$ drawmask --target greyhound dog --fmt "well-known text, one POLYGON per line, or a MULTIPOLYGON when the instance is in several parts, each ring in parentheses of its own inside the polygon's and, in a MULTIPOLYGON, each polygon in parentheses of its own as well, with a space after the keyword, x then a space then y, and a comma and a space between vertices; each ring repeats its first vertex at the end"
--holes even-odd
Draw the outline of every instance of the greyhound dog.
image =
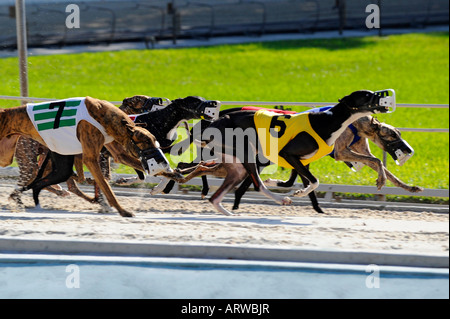
POLYGON ((127 115, 109 102, 88 97, 63 100, 50 103, 32 104, 25 106, 0 110, 0 140, 15 135, 22 135, 31 138, 52 149, 53 163, 52 173, 47 178, 38 178, 22 190, 33 189, 33 197, 36 205, 39 205, 38 197, 40 190, 44 187, 67 180, 72 173, 73 155, 82 153, 83 161, 92 174, 95 181, 107 198, 110 205, 117 209, 121 216, 130 218, 134 215, 121 207, 110 187, 102 175, 98 160, 101 148, 116 143, 124 148, 130 157, 139 158, 143 168, 152 174, 161 174, 176 178, 176 174, 171 172, 169 164, 160 150, 159 145, 154 136, 146 130, 135 125, 127 115), (59 139, 53 135, 54 131, 63 139, 59 139), (66 168, 70 166, 70 174, 66 168))
MULTIPOLYGON (((187 97, 174 100, 164 108, 151 112, 145 112, 145 108, 141 107, 142 103, 138 98, 133 105, 133 111, 136 115, 132 117, 136 124, 143 127, 153 134, 160 144, 163 151, 169 150, 171 145, 177 138, 176 128, 183 123, 188 129, 187 121, 194 119, 201 119, 209 123, 218 117, 218 110, 220 107, 220 101, 207 100, 201 97, 195 96, 189 96, 187 97), (144 111, 142 114, 136 113, 140 110, 144 111)), ((140 175, 139 178, 142 180, 144 176, 140 175)))
MULTIPOLYGON (((410 158, 414 152, 407 142, 402 139, 400 133, 396 128, 385 123, 381 123, 377 119, 370 116, 365 116, 352 123, 340 136, 336 141, 334 151, 329 155, 337 161, 342 161, 355 171, 359 170, 365 165, 378 172, 378 177, 376 182, 378 189, 385 185, 386 178, 392 182, 395 186, 400 187, 410 192, 415 193, 423 191, 423 187, 413 186, 409 186, 398 178, 387 169, 380 160, 373 155, 370 150, 368 140, 370 140, 383 150, 389 153, 398 165, 403 165, 406 160, 410 158), (409 155, 399 157, 398 154, 407 154, 409 155)), ((291 175, 288 181, 284 181, 269 179, 264 182, 266 186, 292 187, 296 180, 298 175, 296 171, 292 170, 291 175)), ((235 194, 235 198, 233 209, 238 209, 241 198, 251 184, 251 180, 247 179, 238 189, 235 194)), ((324 213, 318 203, 315 192, 312 192, 308 195, 312 203, 314 210, 320 213, 324 213)))
POLYGON ((210 201, 217 210, 227 215, 232 214, 221 205, 224 195, 249 175, 257 191, 281 204, 288 204, 292 201, 288 198, 282 198, 270 192, 260 179, 256 163, 256 154, 263 153, 265 158, 281 166, 295 169, 305 182, 305 187, 296 194, 300 196, 306 196, 317 188, 319 182, 311 173, 306 165, 330 153, 336 140, 352 122, 364 116, 375 113, 388 113, 391 106, 395 111, 395 96, 388 96, 386 92, 357 91, 339 100, 338 104, 326 112, 312 113, 307 114, 303 120, 290 115, 264 114, 265 111, 242 111, 232 112, 212 123, 211 127, 220 131, 222 138, 206 139, 203 143, 216 150, 222 155, 222 169, 227 173, 223 185, 211 196, 210 201), (257 142, 250 142, 246 145, 238 145, 225 137, 226 130, 238 128, 257 132, 257 142), (272 144, 278 144, 274 152, 267 152, 272 144), (299 127, 297 123, 305 123, 306 127, 309 121, 309 128, 299 127), (238 147, 245 147, 245 153, 235 151, 238 147), (266 116, 262 120, 255 117, 266 116), (288 122, 292 118, 294 122, 288 122), (234 160, 230 163, 230 157, 234 160))
MULTIPOLYGON (((23 206, 21 198, 21 188, 30 184, 37 176, 39 168, 50 150, 33 139, 17 135, 10 138, 5 138, 0 141, 0 166, 10 166, 15 156, 19 171, 19 177, 17 183, 17 188, 11 193, 9 198, 15 201, 18 205, 23 206)), ((76 181, 81 182, 85 181, 82 163, 82 155, 76 155, 74 161, 77 175, 72 176, 66 181, 69 191, 90 202, 102 204, 103 211, 108 211, 109 207, 102 197, 96 184, 94 183, 96 188, 95 197, 93 198, 83 193, 77 186, 76 181)), ((162 108, 166 99, 146 96, 132 96, 134 97, 124 99, 121 106, 118 108, 129 114, 138 113, 162 108)), ((59 196, 67 196, 70 194, 58 185, 51 185, 45 188, 45 189, 59 196)), ((103 172, 108 172, 109 166, 101 156, 100 163, 103 172)), ((51 165, 48 165, 44 174, 51 172, 51 165)))
MULTIPOLYGON (((414 150, 410 147, 408 143, 402 139, 400 131, 394 127, 385 123, 382 123, 372 116, 364 116, 351 124, 338 138, 335 143, 334 151, 329 155, 337 161, 342 161, 355 171, 359 171, 365 164, 378 173, 377 184, 379 188, 384 185, 386 178, 392 182, 395 186, 400 187, 412 193, 423 191, 423 188, 416 186, 409 186, 394 175, 382 164, 382 162, 371 153, 368 140, 370 140, 383 150, 389 153, 398 165, 403 165, 414 154, 414 150), (385 172, 385 178, 380 172, 385 172)), ((184 183, 195 177, 208 175, 212 175, 218 177, 225 177, 227 173, 220 163, 208 162, 203 162, 199 165, 191 165, 187 163, 179 163, 178 167, 181 174, 189 174, 182 180, 184 183)), ((233 206, 233 210, 238 210, 241 199, 252 183, 251 178, 248 176, 235 192, 235 198, 233 206)), ((264 181, 265 186, 292 187, 298 176, 296 171, 292 170, 289 180, 285 181, 269 179, 264 181)), ((318 203, 315 192, 311 192, 308 196, 310 197, 314 209, 319 213, 323 213, 318 203)), ((202 197, 208 193, 208 183, 203 183, 202 197)), ((287 114, 293 114, 297 112, 288 112, 277 110, 269 110, 272 111, 287 114)), ((316 111, 326 111, 332 107, 321 107, 316 111)), ((262 108, 251 108, 257 110, 262 108)), ((263 165, 259 163, 258 168, 263 165)), ((244 107, 244 110, 250 108, 244 107)))
MULTIPOLYGON (((170 139, 176 139, 176 133, 175 129, 179 122, 186 121, 195 118, 201 118, 210 121, 215 110, 211 110, 210 105, 220 105, 219 101, 207 101, 200 97, 189 97, 182 99, 177 99, 172 102, 164 98, 150 97, 142 95, 137 95, 132 97, 124 99, 119 109, 130 115, 131 119, 140 126, 148 127, 152 127, 151 132, 155 132, 158 142, 164 145, 171 142, 166 137, 167 134, 170 139), (166 121, 160 121, 163 117, 166 121), (136 117, 131 114, 138 114, 136 117)), ((24 180, 23 186, 28 185, 32 180, 29 176, 36 176, 37 172, 37 159, 38 153, 34 152, 34 148, 28 148, 28 152, 20 152, 16 151, 16 157, 19 165, 20 175, 20 181, 24 180)), ((67 181, 68 186, 70 191, 91 202, 102 204, 102 211, 108 211, 108 207, 101 197, 97 185, 94 199, 86 195, 76 185, 75 180, 80 182, 84 180, 84 176, 82 166, 78 166, 81 168, 77 168, 78 176, 71 176, 67 181)), ((110 174, 109 158, 111 155, 107 149, 103 147, 100 159, 100 165, 103 173, 107 180, 110 174)), ((116 152, 114 154, 117 161, 130 165, 130 159, 120 146, 116 144, 114 148, 116 152)), ((20 193, 17 189, 11 196, 16 202, 20 203, 20 193)), ((59 194, 54 188, 46 187, 51 191, 59 195, 65 195, 62 189, 59 194)), ((77 155, 75 158, 75 165, 80 164, 81 156, 77 155)), ((32 140, 32 144, 41 145, 32 140)), ((142 179, 144 178, 141 171, 136 171, 142 174, 142 179)), ((21 139, 29 141, 31 139, 21 139)))

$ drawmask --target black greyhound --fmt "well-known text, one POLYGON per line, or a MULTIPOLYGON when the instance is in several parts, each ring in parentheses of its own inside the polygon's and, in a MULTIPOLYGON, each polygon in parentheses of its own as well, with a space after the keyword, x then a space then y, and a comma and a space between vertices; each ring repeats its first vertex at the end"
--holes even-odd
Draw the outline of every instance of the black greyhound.
MULTIPOLYGON (((339 100, 338 104, 326 112, 308 114, 309 123, 316 136, 310 131, 306 132, 299 128, 297 132, 276 154, 294 169, 301 177, 304 182, 305 187, 297 192, 297 196, 305 196, 312 192, 319 184, 318 180, 312 175, 307 166, 301 161, 306 161, 320 152, 319 145, 332 146, 341 133, 353 122, 359 118, 374 113, 385 113, 389 111, 387 100, 382 95, 369 91, 357 91, 339 100)), ((204 141, 215 150, 221 149, 223 166, 227 172, 225 180, 221 187, 211 196, 210 201, 217 210, 227 215, 232 215, 220 204, 226 193, 241 182, 249 175, 252 182, 255 186, 255 190, 260 191, 266 196, 281 204, 290 204, 290 198, 282 198, 269 191, 259 177, 256 161, 256 150, 260 149, 260 145, 238 145, 225 137, 226 129, 233 129, 240 128, 244 130, 250 129, 256 131, 255 120, 256 111, 238 111, 232 112, 212 123, 210 127, 217 129, 222 133, 222 139, 212 139, 204 141), (227 163, 226 157, 231 155, 234 159, 233 163, 227 163), (246 148, 246 152, 236 152, 237 148, 242 147, 246 148)), ((267 129, 271 135, 277 138, 281 137, 286 129, 284 120, 289 117, 274 116, 267 129)), ((261 139, 259 135, 257 144, 261 144, 261 139)))
MULTIPOLYGON (((164 108, 151 112, 147 112, 146 101, 144 107, 133 111, 134 116, 133 120, 136 124, 145 128, 154 135, 164 153, 169 153, 171 144, 177 139, 176 129, 182 123, 194 119, 201 119, 209 124, 216 116, 217 109, 220 108, 220 101, 209 100, 196 96, 189 96, 187 97, 174 100, 164 108), (145 113, 138 114, 140 110, 145 113)), ((109 175, 110 168, 109 161, 110 154, 105 148, 102 152, 101 159, 105 164, 104 173, 109 175)), ((135 170, 139 179, 143 181, 145 177, 142 171, 135 170)), ((123 180, 119 183, 126 183, 130 181, 123 180)), ((126 108, 124 111, 128 113, 126 108)))
MULTIPOLYGON (((172 147, 176 146, 178 151, 177 151, 176 155, 182 155, 183 150, 187 150, 192 143, 196 140, 200 140, 203 132, 211 123, 210 121, 202 120, 194 125, 194 126, 190 131, 187 138, 176 144, 171 146, 165 150, 168 154, 172 152, 172 147)), ((166 179, 151 191, 152 194, 156 194, 161 193, 166 194, 170 193, 174 186, 176 182, 174 180, 166 179)), ((197 145, 197 158, 193 162, 189 163, 182 162, 178 163, 177 168, 181 170, 192 168, 194 168, 202 161, 201 156, 202 152, 202 148, 197 145)), ((209 187, 207 177, 204 175, 201 176, 202 182, 202 198, 206 197, 209 191, 209 187)), ((230 113, 243 110, 240 106, 239 108, 232 108, 220 111, 218 118, 222 117, 230 113)))
MULTIPOLYGON (((175 130, 180 122, 192 119, 200 118, 211 122, 214 118, 213 114, 221 102, 218 101, 209 101, 201 97, 191 96, 185 98, 173 100, 169 105, 162 109, 140 115, 134 120, 136 124, 145 128, 154 135, 161 148, 169 146, 176 139, 175 130)), ((39 201, 38 197, 41 190, 47 186, 60 183, 65 181, 73 175, 73 167, 75 155, 63 155, 49 151, 45 160, 39 170, 35 180, 28 185, 20 189, 21 192, 31 189, 33 190, 33 198, 36 206, 39 207, 39 201), (52 161, 52 170, 45 178, 41 178, 50 158, 52 161)), ((156 164, 163 161, 167 161, 161 152, 157 154, 142 154, 140 159, 144 167, 147 165, 147 160, 154 157, 156 164)), ((156 102, 154 98, 149 98, 149 102, 147 106, 156 102)))

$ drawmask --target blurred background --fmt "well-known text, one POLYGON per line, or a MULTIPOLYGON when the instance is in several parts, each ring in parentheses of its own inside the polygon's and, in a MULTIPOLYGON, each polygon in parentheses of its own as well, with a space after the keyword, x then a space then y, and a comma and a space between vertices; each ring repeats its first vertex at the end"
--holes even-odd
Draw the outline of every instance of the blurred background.
MULTIPOLYGON (((438 24, 449 24, 449 0, 400 0, 392 1, 370 0, 203 0, 188 1, 184 0, 87 0, 83 1, 63 0, 26 0, 28 46, 39 46, 93 43, 108 43, 124 41, 145 41, 149 46, 162 39, 172 39, 175 43, 177 39, 194 38, 207 39, 211 37, 235 35, 260 35, 272 33, 310 33, 326 30, 367 30, 365 21, 368 14, 365 9, 370 4, 377 4, 380 8, 382 26, 388 28, 399 27, 418 28, 438 24), (69 29, 64 25, 67 17, 66 6, 75 2, 80 8, 81 28, 69 29)), ((0 48, 16 48, 15 12, 14 0, 0 0, 0 48)))

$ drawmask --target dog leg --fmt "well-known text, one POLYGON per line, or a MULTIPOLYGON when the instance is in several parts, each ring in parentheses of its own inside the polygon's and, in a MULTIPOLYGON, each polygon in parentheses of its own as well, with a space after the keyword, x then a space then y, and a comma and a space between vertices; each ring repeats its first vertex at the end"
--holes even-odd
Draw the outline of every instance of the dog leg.
POLYGON ((313 183, 309 183, 308 186, 307 186, 302 189, 295 191, 292 196, 297 197, 303 197, 310 194, 312 192, 319 186, 319 182, 317 179, 317 181, 313 183))
POLYGON ((227 171, 227 175, 223 183, 215 193, 213 194, 209 200, 216 210, 228 216, 234 215, 230 211, 226 210, 221 203, 221 202, 226 194, 243 180, 247 174, 246 171, 241 164, 226 164, 222 164, 223 168, 227 171))
POLYGON ((159 184, 153 188, 150 192, 151 195, 155 195, 160 193, 164 191, 171 180, 169 178, 163 177, 163 178, 159 184))
MULTIPOLYGON (((313 191, 308 194, 314 210, 319 213, 321 214, 325 214, 325 213, 321 208, 319 205, 316 195, 315 191, 313 191)), ((304 177, 300 175, 300 177, 302 180, 304 186, 306 187, 307 183, 308 185, 308 180, 304 178, 304 177)), ((309 168, 309 165, 308 166, 309 168)))
MULTIPOLYGON (((82 146, 83 152, 83 161, 91 173, 95 181, 107 199, 110 205, 118 210, 119 214, 123 217, 131 217, 135 216, 120 206, 110 186, 106 181, 102 173, 99 163, 99 155, 104 142, 104 135, 90 124, 82 120, 78 125, 77 130, 77 134, 82 146)), ((108 144, 109 145, 115 142, 108 144)))
MULTIPOLYGON (((180 173, 185 174, 189 174, 193 172, 197 168, 198 164, 179 162, 177 166, 178 169, 182 169, 180 173)), ((167 183, 164 184, 164 189, 162 191, 158 191, 159 194, 161 192, 168 195, 175 185, 175 181, 168 178, 167 183)), ((161 185, 161 189, 163 185, 163 184, 160 184, 156 187, 159 189, 161 185)), ((202 181, 204 177, 202 175, 202 181)), ((203 187, 202 194, 203 194, 203 192, 204 188, 203 187)), ((203 195, 202 196, 203 199, 203 195)))
POLYGON ((359 141, 359 142, 354 144, 348 152, 343 152, 345 153, 339 156, 349 158, 353 161, 359 161, 366 165, 377 172, 378 172, 378 176, 377 183, 378 189, 385 185, 386 179, 392 182, 395 186, 400 187, 410 192, 414 193, 418 192, 423 191, 423 188, 415 186, 410 186, 406 184, 399 179, 386 168, 381 161, 372 154, 369 147, 368 143, 359 141), (380 175, 380 168, 384 172, 380 175))
POLYGON ((388 180, 392 182, 395 186, 400 187, 408 191, 414 193, 421 192, 425 189, 424 188, 416 186, 410 186, 405 183, 398 178, 393 174, 385 167, 384 166, 384 170, 388 180))
POLYGON ((59 184, 55 184, 57 185, 52 185, 45 188, 45 190, 46 190, 56 195, 61 197, 65 197, 70 196, 70 193, 66 190, 62 188, 59 184))
POLYGON ((264 184, 259 175, 257 167, 255 163, 243 163, 244 166, 251 178, 256 190, 260 192, 265 196, 273 200, 281 205, 289 205, 293 202, 292 201, 289 197, 282 197, 270 192, 264 184))
POLYGON ((271 179, 270 178, 265 181, 264 180, 264 184, 267 186, 276 187, 284 187, 288 188, 293 186, 298 176, 298 173, 294 170, 292 170, 291 173, 290 179, 286 181, 271 179))
POLYGON ((206 176, 202 176, 202 185, 201 198, 204 199, 205 199, 209 192, 210 187, 209 189, 208 181, 206 176))
POLYGON ((387 178, 382 161, 375 157, 370 151, 367 139, 362 139, 353 145, 352 145, 351 149, 347 147, 343 148, 335 149, 335 161, 345 161, 350 162, 354 161, 363 163, 365 165, 370 167, 378 173, 376 184, 379 191, 385 184, 387 178))
POLYGON ((171 180, 170 179, 166 186, 162 192, 164 194, 168 194, 172 190, 175 185, 175 181, 171 180))
POLYGON ((95 202, 95 198, 90 197, 83 193, 78 187, 74 179, 73 178, 69 178, 66 182, 69 191, 78 196, 82 198, 91 203, 93 203, 95 202))
MULTIPOLYGON (((235 200, 233 206, 233 210, 237 210, 239 207, 240 202, 243 196, 247 191, 251 185, 252 183, 252 178, 249 176, 248 176, 235 192, 235 200)), ((260 170, 261 165, 262 166, 266 166, 268 165, 257 164, 257 169, 259 174, 260 170)), ((265 182, 263 183, 267 186, 265 182)))
MULTIPOLYGON (((110 205, 117 209, 119 213, 122 217, 133 217, 134 215, 121 207, 116 198, 109 184, 105 180, 102 175, 100 167, 98 164, 98 159, 86 157, 84 160, 85 164, 90 171, 93 176, 96 183, 97 183, 101 190, 105 195, 110 205)), ((87 150, 82 150, 85 152, 87 150)))
POLYGON ((281 150, 279 154, 292 166, 302 179, 304 183, 304 188, 295 192, 294 192, 293 196, 302 197, 307 195, 316 189, 319 185, 319 181, 309 170, 309 165, 305 166, 299 159, 302 155, 311 153, 309 148, 303 149, 299 146, 302 139, 301 140, 300 134, 292 140, 281 150), (300 140, 296 140, 298 137, 300 140))
POLYGON ((237 210, 239 207, 240 202, 244 194, 245 194, 252 183, 252 179, 248 176, 242 183, 236 191, 235 194, 235 198, 232 210, 237 210))
POLYGON ((72 169, 74 161, 74 155, 63 155, 52 152, 48 153, 46 161, 51 156, 52 164, 52 171, 45 178, 41 178, 42 172, 45 168, 45 164, 40 170, 37 177, 31 184, 23 189, 33 189, 33 197, 36 207, 39 208, 39 194, 42 189, 50 185, 51 185, 66 181, 73 173, 72 169))
POLYGON ((9 148, 2 150, 2 157, 8 154, 8 149, 13 151, 10 158, 11 162, 5 164, 11 164, 14 154, 19 168, 19 178, 17 182, 17 188, 10 194, 9 199, 14 201, 18 206, 24 206, 24 205, 21 199, 21 195, 22 189, 28 185, 34 180, 39 169, 38 163, 39 149, 39 143, 30 138, 27 138, 23 136, 17 136, 16 138, 4 139, 2 140, 8 142, 9 148))
POLYGON ((217 164, 213 166, 204 166, 200 164, 198 164, 193 171, 191 171, 192 169, 181 170, 180 172, 181 174, 185 174, 186 172, 190 172, 188 175, 178 181, 178 183, 182 184, 187 182, 196 177, 206 175, 211 175, 219 177, 226 177, 228 174, 228 172, 224 165, 225 164, 217 164))

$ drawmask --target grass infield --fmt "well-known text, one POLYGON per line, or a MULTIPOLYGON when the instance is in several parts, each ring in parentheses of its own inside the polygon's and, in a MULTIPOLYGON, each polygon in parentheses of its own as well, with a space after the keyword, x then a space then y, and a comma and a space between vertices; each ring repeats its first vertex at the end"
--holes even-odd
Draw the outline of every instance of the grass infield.
MULTIPOLYGON (((285 41, 182 49, 138 50, 29 57, 29 76, 30 96, 38 97, 61 98, 91 96, 112 101, 138 94, 165 97, 172 99, 193 95, 225 101, 283 101, 332 102, 358 89, 377 90, 391 88, 396 90, 399 103, 449 104, 449 33, 436 33, 396 35, 384 37, 374 37, 285 41)), ((405 132, 401 134, 415 150, 415 156, 400 168, 389 157, 387 166, 396 175, 408 184, 431 188, 449 188, 449 135, 445 133, 427 133, 405 132)), ((379 120, 398 127, 421 128, 449 128, 449 109, 415 109, 398 108, 396 113, 378 116, 379 120)), ((311 164, 311 171, 324 183, 360 185, 375 185, 376 173, 367 167, 357 173, 350 171, 344 163, 336 163, 330 157, 311 164)), ((17 58, 0 59, 2 84, 0 95, 20 95, 17 58)), ((273 168, 269 173, 272 178, 288 178, 289 171, 273 168)), ((1 101, 1 107, 16 106, 17 102, 1 101)), ((371 143, 371 148, 376 156, 381 158, 381 151, 371 143)), ((117 172, 132 172, 130 169, 120 166, 117 172)), ((293 107, 297 111, 307 110, 303 107, 293 107)))

